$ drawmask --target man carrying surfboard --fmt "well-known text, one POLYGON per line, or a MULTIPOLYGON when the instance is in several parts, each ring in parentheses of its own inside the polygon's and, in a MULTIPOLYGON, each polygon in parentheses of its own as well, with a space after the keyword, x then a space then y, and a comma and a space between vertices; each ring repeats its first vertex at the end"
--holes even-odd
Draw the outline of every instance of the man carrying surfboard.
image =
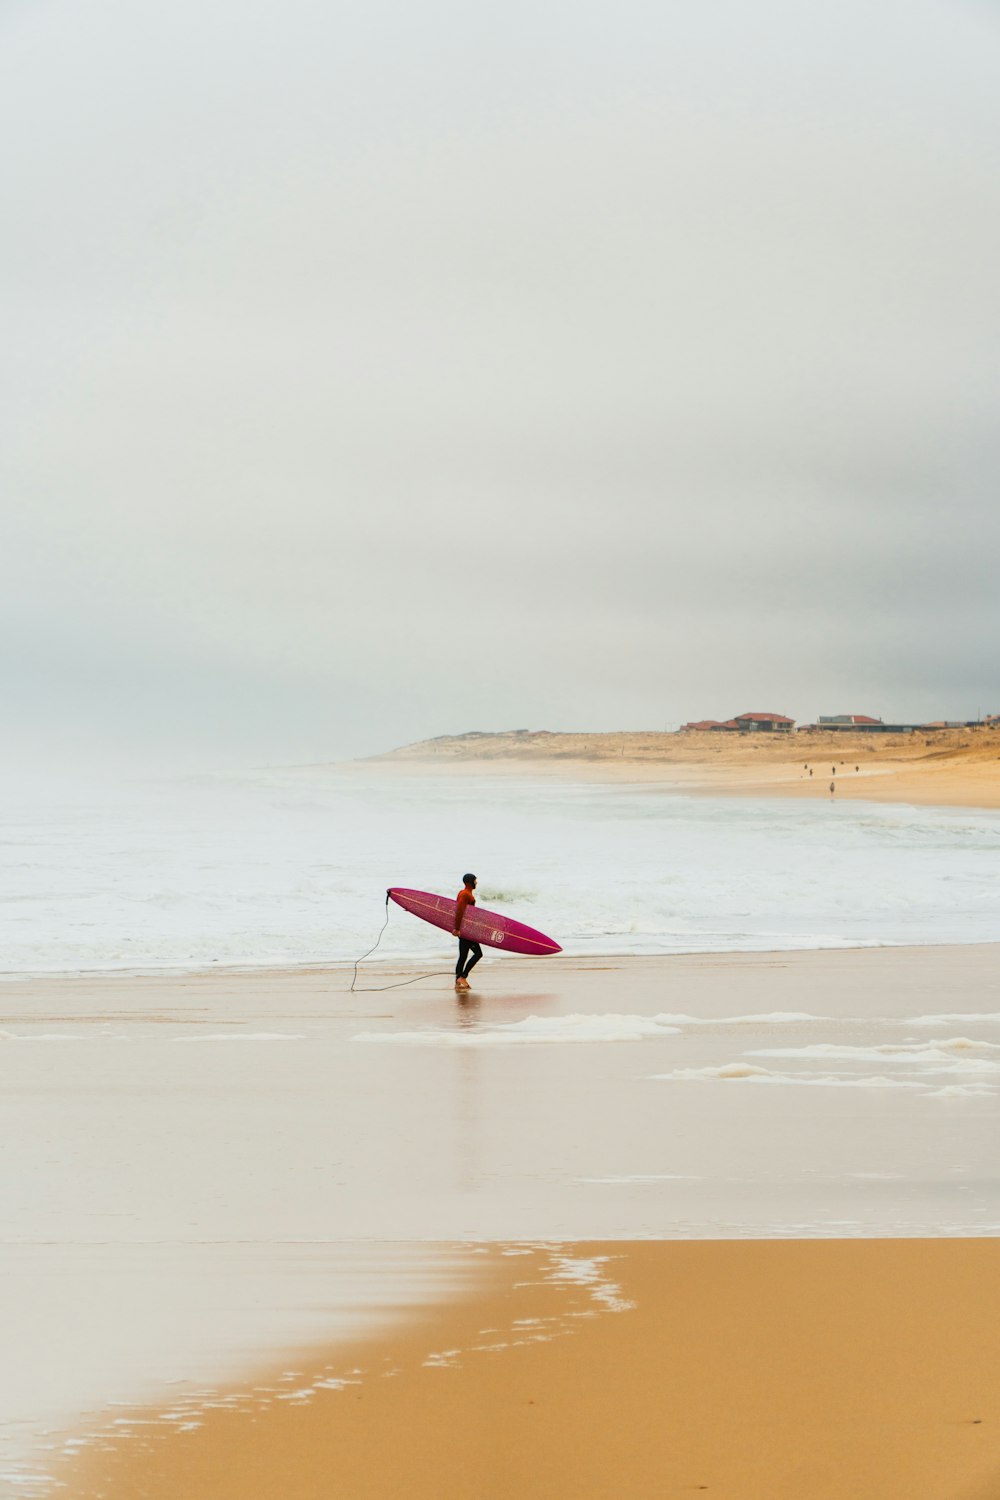
POLYGON ((482 948, 478 942, 467 940, 461 936, 462 923, 468 907, 476 905, 474 892, 477 885, 477 877, 471 873, 466 873, 463 877, 463 887, 458 894, 456 901, 455 923, 452 934, 459 939, 459 955, 456 969, 455 990, 466 990, 470 988, 468 975, 482 956, 482 948))

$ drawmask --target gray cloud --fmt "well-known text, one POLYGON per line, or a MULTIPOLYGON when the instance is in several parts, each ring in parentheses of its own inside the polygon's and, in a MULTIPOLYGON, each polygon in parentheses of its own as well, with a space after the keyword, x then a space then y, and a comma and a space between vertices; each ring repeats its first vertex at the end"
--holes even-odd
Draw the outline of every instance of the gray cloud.
POLYGON ((365 6, 109 3, 89 13, 55 0, 0 17, 0 109, 8 222, 3 239, 3 681, 24 741, 50 739, 71 716, 83 737, 207 753, 304 757, 360 751, 434 732, 492 725, 651 726, 749 707, 953 716, 997 706, 997 475, 1000 33, 988 9, 939 3, 588 4, 365 6))

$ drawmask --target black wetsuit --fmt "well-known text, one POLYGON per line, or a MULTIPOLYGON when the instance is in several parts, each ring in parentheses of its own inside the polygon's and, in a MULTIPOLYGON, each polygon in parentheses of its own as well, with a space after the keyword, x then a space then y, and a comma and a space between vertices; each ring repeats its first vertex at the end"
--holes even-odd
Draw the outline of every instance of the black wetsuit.
POLYGON ((467 978, 469 973, 482 956, 482 949, 479 943, 459 937, 459 956, 455 972, 457 978, 467 978), (468 958, 471 952, 472 958, 468 958))
POLYGON ((476 903, 472 888, 467 885, 456 897, 456 925, 459 937, 459 955, 455 973, 457 979, 465 978, 482 956, 482 949, 477 942, 467 940, 461 936, 461 926, 468 908, 475 907, 476 903))

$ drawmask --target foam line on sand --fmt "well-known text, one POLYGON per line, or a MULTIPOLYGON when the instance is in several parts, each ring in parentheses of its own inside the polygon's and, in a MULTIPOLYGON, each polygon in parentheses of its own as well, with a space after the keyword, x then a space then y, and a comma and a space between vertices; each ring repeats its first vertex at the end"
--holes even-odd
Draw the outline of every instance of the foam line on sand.
POLYGON ((302 1357, 246 1386, 135 1412, 100 1434, 83 1435, 49 1468, 68 1500, 178 1500, 313 1500, 339 1493, 355 1500, 510 1500, 587 1500, 614 1495, 636 1500, 701 1492, 734 1500, 838 1500, 850 1495, 877 1495, 886 1500, 985 1500, 1000 1489, 1000 1240, 627 1242, 522 1247, 468 1247, 482 1261, 478 1292, 361 1345, 302 1357))

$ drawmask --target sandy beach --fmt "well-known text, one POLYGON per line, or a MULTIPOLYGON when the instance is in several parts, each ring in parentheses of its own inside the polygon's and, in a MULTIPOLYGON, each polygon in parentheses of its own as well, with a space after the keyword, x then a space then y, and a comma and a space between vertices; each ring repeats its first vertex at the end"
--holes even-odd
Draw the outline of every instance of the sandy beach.
POLYGON ((475 1295, 401 1332, 298 1362, 293 1378, 275 1369, 249 1392, 238 1388, 211 1403, 175 1403, 171 1413, 137 1412, 130 1437, 110 1431, 58 1473, 79 1499, 242 1500, 247 1496, 317 1500, 332 1493, 374 1500, 413 1496, 436 1500, 622 1496, 635 1500, 703 1492, 737 1500, 838 1500, 863 1493, 901 1500, 987 1500, 1000 1486, 1000 1241, 608 1243, 488 1252, 475 1295))
POLYGON ((992 1309, 1000 1202, 995 1149, 1000 1083, 1000 983, 995 945, 482 963, 474 995, 460 1005, 446 974, 397 988, 414 968, 372 964, 352 995, 348 969, 10 981, 2 989, 5 1163, 3 1479, 8 1494, 254 1496, 440 1494, 651 1495, 699 1488, 739 1498, 864 1493, 966 1497, 1000 1470, 1000 1399, 992 1309))
POLYGON ((677 790, 721 796, 774 796, 828 799, 832 780, 836 798, 942 806, 1000 808, 1000 729, 985 728, 902 735, 810 732, 747 735, 700 732, 530 733, 525 731, 443 737, 395 750, 368 763, 431 772, 462 772, 560 777, 577 781, 661 783, 677 790))

